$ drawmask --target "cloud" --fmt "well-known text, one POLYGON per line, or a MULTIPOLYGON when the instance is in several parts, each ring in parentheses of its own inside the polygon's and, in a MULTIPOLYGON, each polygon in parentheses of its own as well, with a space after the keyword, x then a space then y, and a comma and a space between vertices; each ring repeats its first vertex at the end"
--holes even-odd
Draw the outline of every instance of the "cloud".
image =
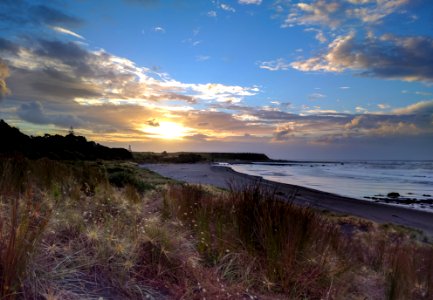
POLYGON ((308 98, 311 101, 315 101, 321 99, 326 98, 326 95, 319 93, 313 93, 309 95, 308 98))
POLYGON ((321 30, 317 31, 315 38, 322 43, 328 42, 327 41, 327 39, 324 34, 323 31, 319 31, 321 30))
POLYGON ((201 62, 206 61, 210 59, 210 56, 203 55, 199 55, 197 56, 196 57, 196 61, 197 61, 201 62))
POLYGON ((200 43, 201 45, 201 41, 199 40, 197 40, 193 38, 188 38, 181 41, 184 43, 190 44, 193 47, 195 47, 199 45, 200 43))
POLYGON ((225 85, 217 83, 209 83, 205 84, 180 84, 181 86, 190 90, 194 95, 196 97, 203 100, 222 102, 231 103, 236 103, 240 102, 244 97, 253 96, 257 94, 260 91, 258 87, 251 87, 233 86, 225 85))
MULTIPOLYGON (((44 1, 48 3, 37 5, 28 0, 19 0, 15 1, 9 0, 4 0, 0 2, 0 26, 4 36, 25 37, 32 37, 39 36, 43 33, 47 35, 45 28, 59 27, 63 29, 68 28, 74 28, 82 25, 85 22, 80 18, 66 13, 54 7, 59 4, 52 1, 44 1)), ((63 31, 63 34, 68 34, 75 33, 68 29, 70 32, 63 31)))
POLYGON ((360 106, 356 106, 355 109, 356 112, 360 113, 364 113, 368 111, 366 108, 360 106))
POLYGON ((291 66, 296 69, 302 71, 314 71, 341 72, 347 70, 352 70, 357 71, 359 75, 373 77, 378 77, 388 79, 395 79, 407 81, 421 81, 430 83, 433 82, 433 39, 429 37, 399 37, 391 35, 384 35, 380 37, 371 36, 358 41, 354 32, 345 36, 339 36, 329 45, 326 53, 304 60, 292 62, 291 66))
POLYGON ((159 127, 160 125, 160 124, 156 119, 152 119, 150 120, 149 120, 145 123, 148 125, 154 127, 159 127))
POLYGON ((62 27, 58 26, 52 26, 51 28, 55 31, 60 33, 72 36, 81 39, 85 39, 82 36, 72 31, 62 27))
POLYGON ((293 5, 290 12, 285 21, 284 26, 303 25, 312 25, 316 24, 323 25, 327 25, 331 27, 335 27, 340 24, 341 14, 341 3, 334 1, 316 0, 310 4, 301 2, 293 5))
POLYGON ((274 141, 283 141, 289 139, 289 138, 294 136, 294 127, 293 123, 289 123, 279 127, 278 127, 274 133, 274 141))
POLYGON ((259 90, 255 87, 228 86, 216 83, 200 84, 191 84, 179 82, 170 78, 165 74, 160 74, 149 69, 136 66, 133 62, 127 59, 112 55, 102 50, 89 51, 76 43, 46 40, 42 39, 32 43, 33 47, 23 47, 21 51, 8 56, 9 63, 14 69, 14 75, 10 82, 16 91, 16 97, 23 99, 27 96, 36 97, 41 101, 65 101, 63 99, 70 101, 77 101, 83 104, 122 103, 128 104, 167 101, 184 101, 193 104, 199 100, 229 102, 240 102, 244 97, 255 95, 259 90))
POLYGON ((271 71, 273 71, 288 70, 291 66, 291 64, 282 58, 279 58, 275 60, 259 62, 259 68, 271 71))
POLYGON ((432 96, 433 94, 431 92, 419 91, 415 91, 411 92, 413 91, 402 90, 401 93, 404 94, 411 94, 423 96, 432 96))
POLYGON ((213 11, 208 11, 207 14, 208 17, 217 17, 217 12, 212 10, 213 11))
MULTIPOLYGON (((431 105, 428 101, 390 111, 368 112, 362 111, 352 114, 343 114, 327 108, 300 109, 300 113, 292 113, 296 108, 287 103, 276 102, 268 106, 256 107, 246 106, 247 99, 260 95, 262 89, 257 86, 243 86, 236 84, 224 84, 216 82, 190 83, 178 81, 167 74, 141 66, 126 58, 114 55, 101 49, 97 50, 75 42, 68 42, 28 35, 26 39, 9 40, 0 38, 0 54, 12 75, 7 80, 8 87, 14 93, 5 96, 5 102, 12 108, 6 113, 13 118, 36 124, 53 124, 67 129, 70 125, 86 131, 86 136, 105 142, 151 141, 151 137, 142 128, 157 127, 165 122, 175 123, 189 129, 183 141, 196 141, 198 146, 201 141, 229 143, 244 143, 259 142, 261 146, 272 147, 272 141, 278 141, 278 145, 296 140, 308 143, 330 143, 334 141, 380 137, 391 135, 400 138, 410 136, 433 136, 431 105)), ((325 54, 314 57, 321 66, 320 71, 333 67, 335 72, 354 70, 366 76, 373 76, 369 71, 381 66, 374 59, 379 59, 399 45, 394 39, 401 40, 400 48, 409 49, 410 42, 390 36, 370 37, 366 49, 361 49, 361 42, 343 40, 338 41, 347 48, 348 62, 336 60, 344 57, 345 49, 331 46, 338 38, 334 39, 325 54), (363 56, 379 53, 370 63, 363 56), (386 48, 382 53, 379 46, 386 48)), ((269 70, 283 70, 294 66, 283 59, 260 62, 260 67, 269 70)), ((430 52, 429 48, 419 43, 416 50, 430 52)), ((65 29, 79 24, 69 25, 63 24, 50 25, 65 29)), ((366 2, 351 1, 350 5, 371 5, 366 2)), ((398 68, 407 68, 405 61, 395 64, 398 68)), ((6 73, 0 68, 3 82, 6 73)), ((48 21, 37 21, 46 27, 48 21)), ((416 54, 420 57, 427 57, 427 54, 416 54)))
POLYGON ((260 5, 262 2, 262 0, 238 0, 239 5, 240 4, 242 4, 251 5, 249 4, 260 5))
POLYGON ((326 26, 335 29, 344 24, 353 24, 354 20, 363 24, 375 24, 380 23, 383 19, 392 14, 405 5, 409 3, 409 0, 390 0, 386 1, 378 0, 350 0, 346 1, 326 0, 315 0, 308 3, 303 2, 299 2, 291 5, 285 20, 283 27, 288 27, 298 25, 313 25, 326 26))
POLYGON ((75 116, 68 114, 47 114, 42 107, 41 103, 37 102, 32 102, 23 104, 19 107, 17 111, 17 115, 23 120, 36 124, 52 124, 57 125, 61 127, 71 127, 69 126, 79 127, 83 123, 80 119, 75 116))
POLYGON ((0 1, 0 24, 1 22, 6 29, 18 25, 22 26, 29 25, 35 25, 40 26, 40 25, 63 26, 80 26, 83 22, 81 19, 67 14, 53 7, 45 5, 35 5, 24 0, 19 0, 15 1, 0 1))
POLYGON ((383 104, 381 103, 376 106, 380 109, 386 109, 390 108, 390 105, 386 104, 383 104))
POLYGON ((10 92, 6 84, 5 78, 9 77, 9 70, 6 64, 0 59, 0 100, 2 100, 4 95, 6 95, 10 93, 10 92))
POLYGON ((403 108, 399 108, 394 110, 393 112, 398 115, 407 114, 427 115, 431 115, 433 119, 433 100, 429 100, 431 101, 423 101, 415 103, 403 108))
POLYGON ((360 139, 367 139, 371 137, 381 137, 392 136, 401 138, 411 136, 429 136, 433 139, 433 101, 421 102, 398 109, 386 114, 377 112, 368 112, 361 110, 355 114, 339 113, 333 110, 316 108, 317 109, 304 110, 299 114, 290 113, 277 110, 268 110, 261 108, 236 105, 225 105, 225 109, 233 115, 235 119, 251 127, 246 126, 246 132, 254 135, 258 134, 266 136, 271 140, 278 142, 285 142, 297 140, 302 140, 309 143, 317 143, 321 144, 347 140, 355 138, 360 139))
POLYGON ((43 24, 52 25, 64 25, 77 26, 82 23, 81 19, 68 15, 58 10, 48 6, 44 5, 38 5, 30 7, 30 16, 36 21, 43 24))
POLYGON ((232 7, 229 5, 225 3, 221 3, 220 6, 221 9, 225 11, 231 12, 233 13, 237 11, 232 7))
POLYGON ((5 52, 8 54, 12 54, 12 55, 19 51, 19 46, 12 42, 1 37, 0 38, 0 51, 5 52))
POLYGON ((163 27, 157 26, 158 27, 154 27, 153 30, 155 32, 161 33, 165 33, 166 31, 163 27))
MULTIPOLYGON (((88 137, 97 136, 99 140, 121 140, 151 138, 138 128, 145 126, 156 125, 162 121, 177 122, 188 119, 195 120, 190 128, 201 128, 195 124, 206 123, 213 124, 204 132, 194 129, 187 134, 206 134, 212 136, 223 136, 225 128, 232 128, 229 134, 244 134, 247 124, 235 119, 230 115, 224 115, 226 119, 222 122, 217 121, 218 117, 195 109, 191 106, 199 103, 205 107, 214 103, 235 103, 261 92, 257 86, 246 87, 216 83, 197 84, 179 82, 162 73, 138 66, 133 62, 125 58, 113 55, 102 50, 88 50, 82 45, 71 42, 41 39, 36 39, 25 45, 17 46, 8 40, 0 40, 0 55, 5 58, 12 75, 8 80, 8 88, 14 92, 6 98, 8 104, 17 107, 15 118, 36 124, 51 124, 67 128, 71 125, 80 129, 86 129, 88 137), (193 110, 196 117, 187 114, 193 110)), ((6 68, 2 68, 2 74, 7 75, 6 68)))

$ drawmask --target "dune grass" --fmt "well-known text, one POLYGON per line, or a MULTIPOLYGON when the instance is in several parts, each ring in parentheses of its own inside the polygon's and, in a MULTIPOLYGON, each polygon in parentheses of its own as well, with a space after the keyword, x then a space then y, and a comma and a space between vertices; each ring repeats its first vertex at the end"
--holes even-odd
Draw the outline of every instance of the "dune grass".
POLYGON ((291 299, 362 299, 367 298, 390 299, 428 299, 432 297, 433 250, 432 246, 415 239, 411 232, 403 229, 396 231, 397 226, 383 227, 371 222, 354 218, 331 218, 310 208, 283 202, 279 199, 277 191, 256 184, 242 187, 233 186, 228 193, 217 195, 207 192, 201 187, 186 185, 171 186, 167 192, 163 210, 165 215, 180 222, 194 233, 197 248, 208 266, 216 268, 220 277, 230 282, 263 295, 276 295, 291 299), (350 224, 354 230, 348 235, 342 229, 342 224, 350 224))
POLYGON ((159 176, 128 162, 58 162, 44 159, 36 160, 15 157, 0 159, 0 299, 241 299, 257 297, 263 299, 431 299, 433 295, 433 247, 420 241, 411 233, 394 226, 380 226, 371 222, 349 217, 332 217, 308 208, 280 201, 277 191, 259 185, 233 186, 228 192, 210 187, 180 184, 159 176))

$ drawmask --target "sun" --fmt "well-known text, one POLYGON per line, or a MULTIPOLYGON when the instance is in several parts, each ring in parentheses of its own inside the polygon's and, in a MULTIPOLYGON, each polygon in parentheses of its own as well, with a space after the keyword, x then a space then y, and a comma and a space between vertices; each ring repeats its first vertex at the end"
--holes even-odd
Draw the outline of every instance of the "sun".
POLYGON ((170 140, 181 139, 187 135, 188 131, 189 130, 180 124, 172 122, 166 121, 162 121, 158 123, 158 126, 152 126, 146 125, 144 129, 143 130, 151 136, 158 138, 165 139, 172 139, 170 140))

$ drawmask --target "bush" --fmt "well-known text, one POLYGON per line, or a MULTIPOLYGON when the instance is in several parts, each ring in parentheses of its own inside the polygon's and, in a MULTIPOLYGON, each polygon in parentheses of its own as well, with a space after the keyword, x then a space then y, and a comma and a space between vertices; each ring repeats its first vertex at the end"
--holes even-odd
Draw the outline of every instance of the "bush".
POLYGON ((139 193, 143 193, 148 190, 150 190, 154 188, 153 186, 137 178, 133 173, 123 170, 121 171, 117 171, 108 175, 109 182, 113 185, 117 187, 122 188, 129 186, 134 186, 132 187, 136 188, 139 193))

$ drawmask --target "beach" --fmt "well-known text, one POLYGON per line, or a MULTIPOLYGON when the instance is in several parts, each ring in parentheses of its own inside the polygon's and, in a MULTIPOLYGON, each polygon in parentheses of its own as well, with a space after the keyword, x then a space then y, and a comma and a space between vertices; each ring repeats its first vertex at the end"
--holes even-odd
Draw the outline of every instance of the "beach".
POLYGON ((281 183, 265 180, 259 177, 243 174, 233 171, 230 167, 222 166, 215 166, 208 163, 198 163, 194 164, 142 164, 141 167, 148 169, 169 178, 190 183, 203 184, 207 184, 223 188, 229 188, 230 183, 239 186, 259 181, 265 186, 274 189, 284 199, 289 199, 300 205, 307 205, 320 210, 333 212, 346 215, 351 215, 363 218, 380 223, 392 223, 405 226, 423 231, 426 235, 433 236, 433 213, 395 206, 364 200, 354 199, 333 194, 305 187, 281 183))

